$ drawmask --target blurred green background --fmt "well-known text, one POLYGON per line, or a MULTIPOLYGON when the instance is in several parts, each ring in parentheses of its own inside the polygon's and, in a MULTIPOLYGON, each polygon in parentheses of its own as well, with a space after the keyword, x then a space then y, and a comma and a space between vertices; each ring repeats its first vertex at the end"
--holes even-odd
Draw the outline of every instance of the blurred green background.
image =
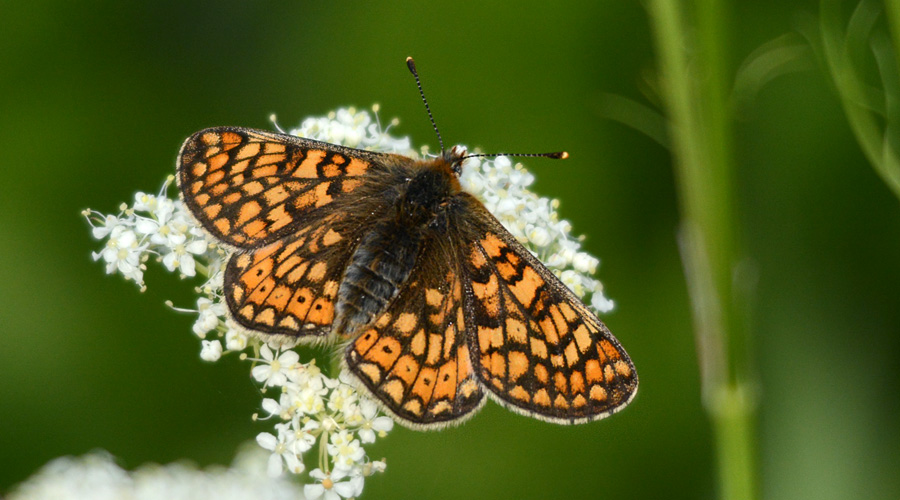
MULTIPOLYGON (((21 481, 53 457, 105 448, 127 466, 187 459, 202 465, 229 463, 239 445, 269 427, 250 420, 261 399, 245 365, 232 358, 211 364, 199 361, 199 343, 190 330, 193 318, 168 311, 163 300, 192 304, 192 283, 177 280, 151 261, 145 294, 89 259, 98 246, 78 212, 88 207, 112 213, 136 191, 155 191, 170 172, 181 140, 200 128, 222 124, 269 128, 268 115, 276 112, 283 127, 344 105, 382 104, 382 119, 402 118, 398 133, 411 135, 414 145, 437 143, 403 59, 414 56, 445 140, 490 150, 570 151, 569 161, 529 160, 538 193, 562 199, 561 211, 602 262, 599 275, 618 308, 603 318, 633 357, 642 380, 638 397, 627 410, 599 423, 563 428, 515 415, 491 403, 466 425, 434 434, 397 429, 371 449, 370 457, 387 457, 388 471, 367 481, 364 498, 715 498, 717 486, 711 429, 701 404, 691 315, 676 239, 679 221, 670 154, 651 139, 604 117, 603 93, 614 93, 653 105, 654 56, 647 14, 637 1, 403 2, 2 2, 0 40, 0 282, 0 493, 21 481)), ((744 109, 736 128, 739 234, 759 276, 752 313, 753 348, 760 381, 757 445, 761 497, 775 499, 897 499, 900 490, 900 205, 862 156, 824 72, 812 63, 809 70, 780 77, 764 87, 744 109)), ((747 0, 733 3, 733 66, 766 41, 795 29, 798 17, 816 14, 816 1, 747 0)))

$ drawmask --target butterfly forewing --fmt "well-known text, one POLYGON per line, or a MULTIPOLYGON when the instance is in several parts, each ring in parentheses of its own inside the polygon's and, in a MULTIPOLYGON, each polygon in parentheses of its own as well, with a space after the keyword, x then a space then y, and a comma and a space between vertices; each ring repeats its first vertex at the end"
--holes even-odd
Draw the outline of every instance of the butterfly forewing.
POLYGON ((178 160, 178 180, 184 202, 203 227, 215 237, 230 246, 238 248, 256 248, 289 236, 308 224, 319 222, 324 214, 335 209, 332 205, 339 202, 362 185, 362 181, 387 155, 356 150, 287 135, 233 127, 220 127, 200 131, 188 138, 182 147, 178 160))
POLYGON ((469 201, 472 225, 470 243, 459 258, 465 263, 471 300, 468 305, 467 327, 476 373, 486 388, 502 403, 528 415, 559 423, 575 423, 601 418, 626 405, 634 395, 638 381, 631 360, 608 330, 565 285, 523 246, 474 198, 469 201))

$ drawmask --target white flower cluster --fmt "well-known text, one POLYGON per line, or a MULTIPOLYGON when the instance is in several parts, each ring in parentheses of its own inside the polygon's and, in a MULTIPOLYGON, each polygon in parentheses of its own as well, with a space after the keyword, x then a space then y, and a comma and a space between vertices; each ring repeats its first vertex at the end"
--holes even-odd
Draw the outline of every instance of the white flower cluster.
MULTIPOLYGON (((276 397, 265 397, 261 404, 265 416, 259 419, 272 422, 272 432, 261 432, 256 439, 259 446, 268 451, 267 473, 276 477, 286 471, 297 476, 307 470, 305 457, 316 456, 318 466, 310 471, 304 489, 305 497, 333 500, 360 496, 366 476, 385 470, 385 461, 370 461, 363 447, 392 430, 393 420, 379 414, 376 405, 352 386, 342 373, 336 379, 325 375, 313 360, 304 364, 296 351, 249 336, 228 317, 222 293, 222 276, 227 254, 199 228, 182 203, 166 196, 174 178, 170 175, 157 195, 136 193, 134 206, 121 205, 119 215, 105 215, 88 209, 84 213, 96 239, 104 241, 104 249, 93 254, 94 260, 105 260, 107 273, 118 272, 144 289, 145 262, 153 255, 167 269, 186 277, 202 274, 208 280, 196 289, 199 295, 195 309, 172 308, 198 315, 192 330, 201 340, 200 358, 212 362, 231 352, 253 363, 251 374, 263 386, 261 391, 278 390, 276 397)), ((580 239, 571 237, 569 222, 557 220, 557 201, 539 197, 526 188, 535 180, 519 163, 513 167, 506 157, 487 160, 469 159, 464 166, 461 181, 465 188, 481 199, 500 221, 581 297, 592 293, 591 305, 600 312, 610 310, 613 304, 602 295, 602 285, 591 277, 600 261, 580 250, 580 239)), ((326 117, 307 119, 291 134, 347 146, 414 156, 407 138, 392 138, 374 115, 350 108, 337 110, 326 117)))
POLYGON ((204 470, 182 463, 175 463, 167 465, 146 465, 132 472, 121 469, 107 453, 97 452, 81 457, 63 457, 50 462, 11 493, 7 500, 114 500, 131 499, 154 500, 189 499, 243 500, 249 498, 264 500, 295 500, 302 498, 302 488, 286 478, 270 478, 265 471, 266 454, 257 448, 239 453, 231 467, 215 467, 204 470))
POLYGON ((491 159, 470 158, 463 164, 460 182, 466 190, 480 199, 494 216, 524 245, 530 250, 570 288, 580 299, 590 295, 589 305, 597 312, 607 312, 614 308, 614 302, 604 296, 602 283, 593 278, 599 264, 598 259, 581 250, 582 237, 573 237, 571 233, 572 225, 566 220, 560 220, 557 211, 559 200, 540 197, 527 188, 536 180, 520 163, 512 164, 508 157, 499 156, 491 159))

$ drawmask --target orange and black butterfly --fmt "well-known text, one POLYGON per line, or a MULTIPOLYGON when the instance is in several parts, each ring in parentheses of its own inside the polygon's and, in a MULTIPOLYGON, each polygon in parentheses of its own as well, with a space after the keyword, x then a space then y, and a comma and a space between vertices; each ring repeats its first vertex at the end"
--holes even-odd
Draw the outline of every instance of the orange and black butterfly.
POLYGON ((516 412, 563 425, 600 419, 623 408, 633 398, 639 381, 630 358, 602 322, 584 304, 502 226, 476 198, 462 190, 458 179, 466 153, 455 148, 436 158, 419 160, 400 155, 364 151, 283 134, 233 127, 219 127, 199 131, 186 140, 178 156, 178 182, 184 203, 206 231, 232 252, 224 273, 224 296, 232 319, 245 328, 264 336, 297 339, 342 339, 344 366, 382 407, 405 425, 416 429, 437 428, 469 418, 484 404, 487 395, 516 412))

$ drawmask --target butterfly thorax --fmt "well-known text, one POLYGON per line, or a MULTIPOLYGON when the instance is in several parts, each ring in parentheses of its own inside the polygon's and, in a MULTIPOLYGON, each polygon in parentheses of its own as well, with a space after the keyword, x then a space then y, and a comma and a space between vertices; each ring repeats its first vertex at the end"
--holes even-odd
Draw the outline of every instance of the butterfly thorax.
POLYGON ((461 189, 451 164, 442 158, 409 165, 407 181, 393 195, 394 199, 387 213, 373 221, 371 229, 362 236, 351 258, 339 289, 333 331, 344 336, 352 335, 371 323, 386 310, 415 267, 418 256, 429 238, 433 238, 445 230, 453 198, 461 189))

